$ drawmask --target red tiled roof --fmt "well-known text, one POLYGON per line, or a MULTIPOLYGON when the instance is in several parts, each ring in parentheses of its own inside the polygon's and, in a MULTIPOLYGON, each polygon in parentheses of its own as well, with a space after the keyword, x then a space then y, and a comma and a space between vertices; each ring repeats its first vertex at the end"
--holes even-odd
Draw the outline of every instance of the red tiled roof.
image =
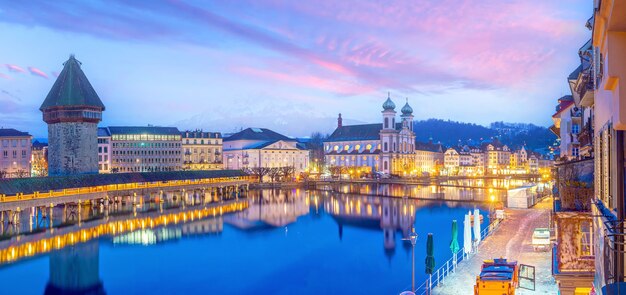
POLYGON ((559 114, 570 106, 574 104, 574 101, 561 101, 559 105, 559 109, 552 117, 554 118, 558 116, 559 114))

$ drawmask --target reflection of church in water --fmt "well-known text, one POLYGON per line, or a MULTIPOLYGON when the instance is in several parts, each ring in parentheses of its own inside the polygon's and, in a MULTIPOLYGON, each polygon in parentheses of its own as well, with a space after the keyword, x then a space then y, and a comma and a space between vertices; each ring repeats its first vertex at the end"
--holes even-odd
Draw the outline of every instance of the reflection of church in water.
MULTIPOLYGON (((325 203, 325 210, 334 218, 338 225, 339 229, 339 237, 342 238, 344 226, 369 229, 382 230, 383 233, 385 254, 390 257, 394 254, 396 246, 396 233, 399 232, 403 238, 407 238, 415 221, 415 214, 416 210, 415 203, 411 200, 396 198, 384 198, 368 196, 356 196, 334 195, 329 197, 325 203)), ((405 247, 410 243, 402 243, 405 247)))

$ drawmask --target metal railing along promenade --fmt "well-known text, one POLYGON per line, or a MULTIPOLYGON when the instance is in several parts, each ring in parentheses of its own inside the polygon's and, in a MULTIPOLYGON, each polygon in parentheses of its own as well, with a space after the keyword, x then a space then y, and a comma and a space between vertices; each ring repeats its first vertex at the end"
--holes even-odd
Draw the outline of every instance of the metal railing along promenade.
MULTIPOLYGON (((473 245, 470 253, 465 253, 465 247, 462 248, 433 273, 431 278, 427 279, 413 291, 417 295, 421 295, 430 294, 434 288, 441 284, 444 284, 446 277, 455 272, 458 264, 463 261, 466 260, 477 253, 477 245, 473 245)), ((481 242, 496 231, 499 226, 501 221, 499 218, 481 231, 481 242)), ((410 286, 404 289, 405 290, 410 290, 410 286)))

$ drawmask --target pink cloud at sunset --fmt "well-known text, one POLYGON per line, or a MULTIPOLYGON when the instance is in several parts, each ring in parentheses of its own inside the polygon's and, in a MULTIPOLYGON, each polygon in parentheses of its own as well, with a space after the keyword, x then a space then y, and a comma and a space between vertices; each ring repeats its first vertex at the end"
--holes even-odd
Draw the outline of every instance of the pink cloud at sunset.
POLYGON ((16 65, 8 64, 5 65, 10 72, 24 73, 27 71, 22 68, 16 65))
POLYGON ((47 79, 49 78, 48 75, 41 70, 34 67, 28 67, 29 72, 33 75, 41 77, 47 79))

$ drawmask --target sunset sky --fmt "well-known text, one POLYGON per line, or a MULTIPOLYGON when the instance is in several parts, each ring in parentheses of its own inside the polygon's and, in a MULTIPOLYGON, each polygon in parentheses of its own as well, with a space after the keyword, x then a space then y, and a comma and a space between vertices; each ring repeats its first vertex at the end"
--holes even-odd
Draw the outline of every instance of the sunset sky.
POLYGON ((407 97, 417 119, 438 118, 485 124, 495 121, 527 122, 548 126, 558 97, 570 93, 565 78, 579 64, 577 51, 591 35, 584 25, 592 11, 592 0, 550 1, 532 0, 337 1, 333 0, 301 1, 205 1, 19 1, 0 0, 0 126, 27 131, 37 137, 45 137, 47 128, 38 109, 70 54, 74 54, 107 108, 101 125, 157 125, 230 132, 249 127, 266 127, 289 136, 307 136, 313 131, 331 132, 341 111, 346 123, 379 122, 381 106, 389 91, 399 110, 407 97))

